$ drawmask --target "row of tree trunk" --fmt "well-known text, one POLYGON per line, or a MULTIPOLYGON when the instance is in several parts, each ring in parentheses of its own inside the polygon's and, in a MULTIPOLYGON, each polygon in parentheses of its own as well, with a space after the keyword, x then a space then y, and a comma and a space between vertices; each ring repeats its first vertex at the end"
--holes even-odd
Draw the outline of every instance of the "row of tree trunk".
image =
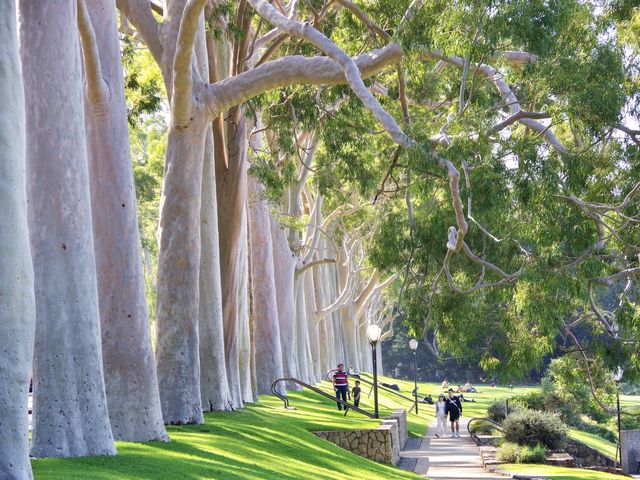
MULTIPOLYGON (((323 217, 321 196, 304 191, 304 164, 281 213, 310 219, 304 236, 280 226, 277 209, 266 201, 260 182, 246 173, 251 152, 262 147, 263 141, 239 104, 215 112, 201 101, 206 85, 250 69, 245 63, 247 42, 228 39, 213 41, 205 36, 202 8, 206 2, 168 1, 161 29, 148 9, 140 13, 141 2, 118 1, 118 6, 142 35, 159 64, 171 102, 172 118, 168 135, 160 217, 155 353, 152 344, 143 276, 115 0, 58 0, 47 2, 0 0, 0 93, 5 102, 0 111, 0 190, 5 201, 0 214, 0 371, 0 478, 30 478, 27 402, 30 375, 34 382, 33 431, 29 452, 33 457, 115 454, 114 439, 134 441, 168 440, 164 424, 204 423, 203 412, 236 409, 270 391, 271 381, 284 375, 315 384, 339 362, 361 371, 371 365, 364 331, 371 318, 364 309, 384 285, 355 273, 353 247, 357 239, 338 241, 331 234, 336 215, 323 217), (180 76, 179 65, 186 58, 189 79, 180 76)), ((244 97, 257 94, 251 86, 244 97)))

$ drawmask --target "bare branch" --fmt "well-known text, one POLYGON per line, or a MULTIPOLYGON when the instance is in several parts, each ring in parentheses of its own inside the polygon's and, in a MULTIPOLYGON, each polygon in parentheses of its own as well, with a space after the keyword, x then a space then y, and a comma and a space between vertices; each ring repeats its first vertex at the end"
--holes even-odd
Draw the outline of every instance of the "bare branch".
POLYGON ((295 275, 298 276, 305 272, 306 270, 325 264, 336 264, 336 258, 325 258, 323 259, 315 260, 308 263, 303 263, 303 265, 295 270, 295 275))
POLYGON ((154 17, 152 11, 152 7, 149 0, 116 0, 117 7, 131 23, 141 36, 155 60, 160 65, 161 63, 163 48, 160 38, 160 32, 161 26, 154 17))
POLYGON ((86 95, 91 104, 91 108, 97 113, 102 112, 110 98, 110 90, 102 75, 101 62, 95 34, 89 13, 85 4, 84 0, 77 0, 77 19, 82 48, 86 80, 86 95))
MULTIPOLYGON (((208 84, 205 101, 213 115, 226 110, 260 94, 273 89, 294 84, 327 85, 346 83, 345 75, 338 64, 327 57, 321 56, 312 57, 296 56, 287 56, 261 65, 251 70, 213 84, 208 84)), ((360 70, 361 75, 365 78, 375 74, 389 65, 397 63, 401 61, 403 53, 399 44, 393 43, 381 49, 357 56, 353 60, 360 70)))
POLYGON ((186 127, 190 122, 194 106, 193 97, 193 80, 192 67, 193 51, 201 14, 208 0, 188 0, 184 8, 183 15, 181 19, 173 65, 172 99, 171 100, 172 120, 175 127, 186 127))

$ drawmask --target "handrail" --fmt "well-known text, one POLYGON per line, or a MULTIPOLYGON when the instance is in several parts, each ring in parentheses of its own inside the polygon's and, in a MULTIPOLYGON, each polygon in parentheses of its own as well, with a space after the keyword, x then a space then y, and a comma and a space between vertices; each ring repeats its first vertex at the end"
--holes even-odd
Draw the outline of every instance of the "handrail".
POLYGON ((371 418, 375 418, 374 414, 348 403, 329 394, 320 389, 295 378, 280 378, 273 381, 271 385, 271 389, 272 393, 283 401, 285 409, 290 407, 290 403, 288 398, 277 390, 277 384, 281 382, 290 382, 295 383, 314 392, 319 394, 348 408, 371 418))
MULTIPOLYGON (((384 391, 400 397, 408 401, 412 402, 412 405, 408 412, 410 414, 415 407, 415 399, 406 396, 394 390, 384 386, 378 383, 378 388, 384 390, 384 391)), ((358 374, 351 374, 348 376, 353 377, 370 385, 373 386, 373 382, 369 381, 358 374)), ((327 372, 326 376, 328 380, 332 381, 331 374, 336 371, 335 369, 327 372)))
POLYGON ((471 418, 467 424, 467 429, 471 437, 478 446, 480 444, 480 440, 477 434, 472 429, 472 423, 477 422, 481 422, 484 424, 489 424, 495 429, 502 433, 504 432, 502 425, 488 418, 484 417, 475 417, 471 418))

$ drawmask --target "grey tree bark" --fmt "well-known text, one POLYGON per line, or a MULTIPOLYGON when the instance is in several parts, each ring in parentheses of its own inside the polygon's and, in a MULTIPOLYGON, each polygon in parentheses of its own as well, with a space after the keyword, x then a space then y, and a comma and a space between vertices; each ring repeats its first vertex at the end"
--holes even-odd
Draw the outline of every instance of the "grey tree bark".
POLYGON ((0 384, 4 387, 0 391, 0 469, 0 478, 11 480, 29 480, 33 478, 29 456, 29 439, 27 409, 29 382, 32 362, 35 321, 34 277, 29 240, 27 216, 26 175, 26 144, 24 91, 18 46, 15 0, 0 0, 0 43, 3 47, 3 53, 0 57, 0 97, 5 100, 0 112, 0 195, 3 200, 3 206, 0 210, 0 295, 4 300, 0 305, 0 384))
POLYGON ((96 48, 98 71, 86 74, 87 91, 85 106, 92 213, 102 338, 103 364, 110 422, 114 437, 119 440, 136 441, 169 440, 163 424, 154 356, 151 341, 140 247, 135 191, 131 162, 127 116, 116 13, 115 0, 85 0, 91 18, 86 20, 95 33, 95 39, 83 37, 83 45, 85 69, 91 69, 91 51, 96 48), (103 95, 93 95, 98 85, 93 85, 92 73, 99 75, 102 81, 103 95))
POLYGON ((102 363, 101 338, 84 121, 82 76, 77 25, 76 0, 37 2, 23 0, 19 2, 20 42, 26 95, 27 129, 27 184, 30 234, 35 276, 36 318, 34 367, 34 421, 31 452, 34 457, 116 454, 107 409, 102 363))

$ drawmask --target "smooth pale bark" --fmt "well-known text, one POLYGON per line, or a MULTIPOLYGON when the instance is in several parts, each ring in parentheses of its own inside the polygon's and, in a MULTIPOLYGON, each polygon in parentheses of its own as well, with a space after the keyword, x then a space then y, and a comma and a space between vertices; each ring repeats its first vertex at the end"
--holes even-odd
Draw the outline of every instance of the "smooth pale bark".
POLYGON ((240 383, 243 403, 254 403, 258 400, 254 395, 251 383, 251 344, 249 318, 248 275, 248 236, 247 213, 245 208, 243 212, 242 229, 240 239, 239 265, 240 283, 238 291, 238 351, 239 361, 240 383))
POLYGON ((218 208, 218 224, 219 232, 224 336, 227 374, 234 408, 242 408, 242 392, 240 379, 238 326, 240 310, 238 292, 241 287, 241 255, 246 254, 246 250, 241 244, 243 224, 246 220, 245 212, 247 173, 246 150, 246 120, 243 115, 241 106, 230 111, 227 126, 228 165, 224 165, 224 159, 216 155, 216 177, 218 208))
POLYGON ((199 300, 200 244, 200 221, 201 199, 197 192, 201 192, 202 184, 204 149, 208 122, 205 114, 198 112, 188 127, 179 129, 170 126, 168 140, 160 210, 156 337, 157 341, 156 356, 158 368, 158 376, 164 422, 172 424, 203 423, 200 383, 199 337, 198 330, 199 300))
POLYGON ((29 224, 35 275, 36 319, 34 367, 34 419, 31 452, 34 457, 116 454, 107 409, 102 363, 101 338, 84 121, 82 75, 76 17, 76 1, 36 2, 24 0, 19 3, 21 49, 27 111, 27 187, 29 202, 29 224))
POLYGON ((305 298, 307 298, 306 307, 306 314, 308 329, 308 334, 310 349, 310 355, 311 361, 310 370, 315 382, 321 381, 323 376, 321 372, 321 362, 319 328, 318 322, 314 316, 316 302, 315 300, 316 290, 315 286, 319 278, 321 264, 317 267, 313 268, 313 272, 309 272, 305 279, 305 298))
POLYGON ((361 371, 362 369, 360 362, 360 353, 358 343, 358 337, 357 326, 353 314, 353 308, 350 304, 341 309, 345 351, 345 366, 353 367, 355 371, 361 371))
POLYGON ((222 301, 220 268, 217 203, 215 191, 215 178, 213 146, 213 137, 209 126, 207 133, 203 168, 201 218, 201 250, 199 288, 200 292, 198 316, 201 396, 203 409, 209 411, 230 410, 233 406, 228 386, 224 348, 224 336, 222 316, 222 301))
MULTIPOLYGON (((294 292, 294 279, 296 264, 296 258, 291 254, 285 233, 273 216, 270 216, 271 231, 273 247, 274 275, 280 328, 280 337, 282 350, 283 368, 284 377, 299 378, 296 344, 297 340, 296 321, 296 312, 294 292)), ((298 388, 288 384, 288 388, 298 388)))
MULTIPOLYGON (((380 375, 384 375, 383 366, 382 349, 381 344, 382 346, 382 342, 378 342, 376 346, 377 364, 377 373, 380 375)), ((371 369, 366 370, 368 371, 372 371, 372 366, 371 369)))
POLYGON ((298 374, 300 379, 306 383, 312 383, 309 368, 309 360, 307 354, 308 333, 307 329, 306 312, 304 290, 304 277, 309 272, 305 272, 299 276, 297 274, 294 280, 295 304, 295 315, 296 343, 294 347, 296 351, 296 357, 298 368, 298 374))
POLYGON ((103 364, 110 422, 115 439, 133 441, 169 440, 163 424, 154 356, 152 347, 145 292, 145 283, 141 257, 135 191, 131 162, 124 87, 116 13, 115 0, 85 0, 91 19, 99 52, 102 77, 108 89, 108 95, 101 104, 92 102, 89 95, 85 100, 85 117, 87 136, 93 226, 102 337, 103 364))
POLYGON ((267 201, 261 196, 262 189, 255 177, 249 176, 249 212, 251 268, 252 308, 254 313, 255 357, 257 388, 257 394, 269 394, 271 385, 275 379, 283 377, 283 370, 282 347, 280 339, 280 329, 274 272, 273 250, 267 201))
POLYGON ((28 232, 26 184, 26 141, 24 92, 18 47, 15 0, 0 0, 0 42, 4 50, 0 58, 0 97, 5 100, 0 112, 0 193, 3 203, 0 213, 0 294, 4 301, 0 303, 0 383, 3 387, 0 391, 0 478, 11 480, 29 480, 33 478, 30 464, 27 409, 29 379, 32 363, 35 320, 34 278, 28 232))

